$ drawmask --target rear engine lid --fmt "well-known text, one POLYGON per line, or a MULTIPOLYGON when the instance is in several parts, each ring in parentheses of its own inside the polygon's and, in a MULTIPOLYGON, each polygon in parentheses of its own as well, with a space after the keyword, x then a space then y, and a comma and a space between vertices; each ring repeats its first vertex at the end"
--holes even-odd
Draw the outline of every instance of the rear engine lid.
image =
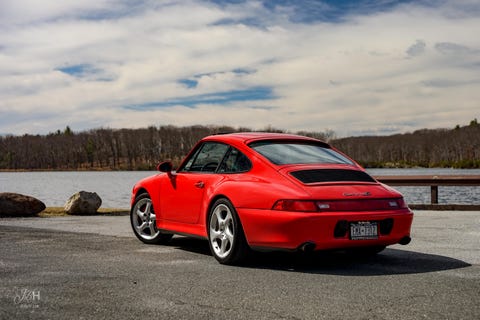
POLYGON ((284 168, 284 173, 293 181, 304 189, 310 197, 320 200, 332 200, 381 199, 402 198, 402 195, 394 189, 380 183, 363 170, 351 167, 321 168, 309 167, 299 168, 284 168))

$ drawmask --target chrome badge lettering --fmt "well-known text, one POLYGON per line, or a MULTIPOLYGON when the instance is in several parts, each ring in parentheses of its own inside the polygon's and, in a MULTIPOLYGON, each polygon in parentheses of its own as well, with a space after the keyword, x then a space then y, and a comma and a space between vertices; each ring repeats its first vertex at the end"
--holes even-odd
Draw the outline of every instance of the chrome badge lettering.
POLYGON ((346 193, 346 192, 342 194, 346 197, 366 197, 371 196, 371 193, 370 192, 358 193, 346 193))

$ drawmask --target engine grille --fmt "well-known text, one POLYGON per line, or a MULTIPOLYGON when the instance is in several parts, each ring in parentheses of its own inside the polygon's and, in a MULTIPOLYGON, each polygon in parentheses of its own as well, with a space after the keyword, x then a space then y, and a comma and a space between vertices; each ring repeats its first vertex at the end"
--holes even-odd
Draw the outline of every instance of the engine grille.
POLYGON ((303 183, 307 184, 311 183, 334 182, 375 182, 375 180, 365 172, 353 170, 335 169, 315 169, 311 170, 304 170, 292 172, 290 174, 297 179, 303 183))

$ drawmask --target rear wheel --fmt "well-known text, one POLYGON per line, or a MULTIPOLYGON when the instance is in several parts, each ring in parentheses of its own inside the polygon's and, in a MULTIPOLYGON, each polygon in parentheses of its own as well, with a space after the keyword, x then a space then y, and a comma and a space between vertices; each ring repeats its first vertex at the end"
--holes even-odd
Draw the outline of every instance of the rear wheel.
POLYGON ((249 250, 241 224, 237 214, 232 204, 226 199, 219 199, 214 204, 209 214, 208 225, 208 231, 209 245, 212 253, 216 260, 222 264, 236 264, 245 259, 248 254, 249 250))
POLYGON ((152 202, 150 197, 146 192, 137 196, 131 209, 130 215, 131 225, 134 232, 138 239, 147 244, 164 243, 171 239, 173 235, 163 233, 157 229, 156 222, 156 215, 154 211, 152 202))

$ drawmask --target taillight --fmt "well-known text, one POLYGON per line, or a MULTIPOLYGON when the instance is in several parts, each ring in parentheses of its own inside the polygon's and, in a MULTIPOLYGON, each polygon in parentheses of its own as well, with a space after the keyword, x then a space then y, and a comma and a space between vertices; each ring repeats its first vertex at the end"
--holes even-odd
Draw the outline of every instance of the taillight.
POLYGON ((314 212, 318 211, 315 201, 292 200, 278 200, 274 205, 272 209, 275 210, 286 211, 307 212, 314 212))
POLYGON ((399 199, 395 199, 400 209, 401 208, 403 209, 408 207, 407 203, 405 202, 404 198, 397 198, 399 199))
POLYGON ((300 212, 323 212, 346 211, 369 211, 392 210, 408 208, 403 198, 396 198, 394 199, 363 199, 341 200, 320 200, 316 201, 302 200, 278 200, 272 208, 274 210, 300 212))

